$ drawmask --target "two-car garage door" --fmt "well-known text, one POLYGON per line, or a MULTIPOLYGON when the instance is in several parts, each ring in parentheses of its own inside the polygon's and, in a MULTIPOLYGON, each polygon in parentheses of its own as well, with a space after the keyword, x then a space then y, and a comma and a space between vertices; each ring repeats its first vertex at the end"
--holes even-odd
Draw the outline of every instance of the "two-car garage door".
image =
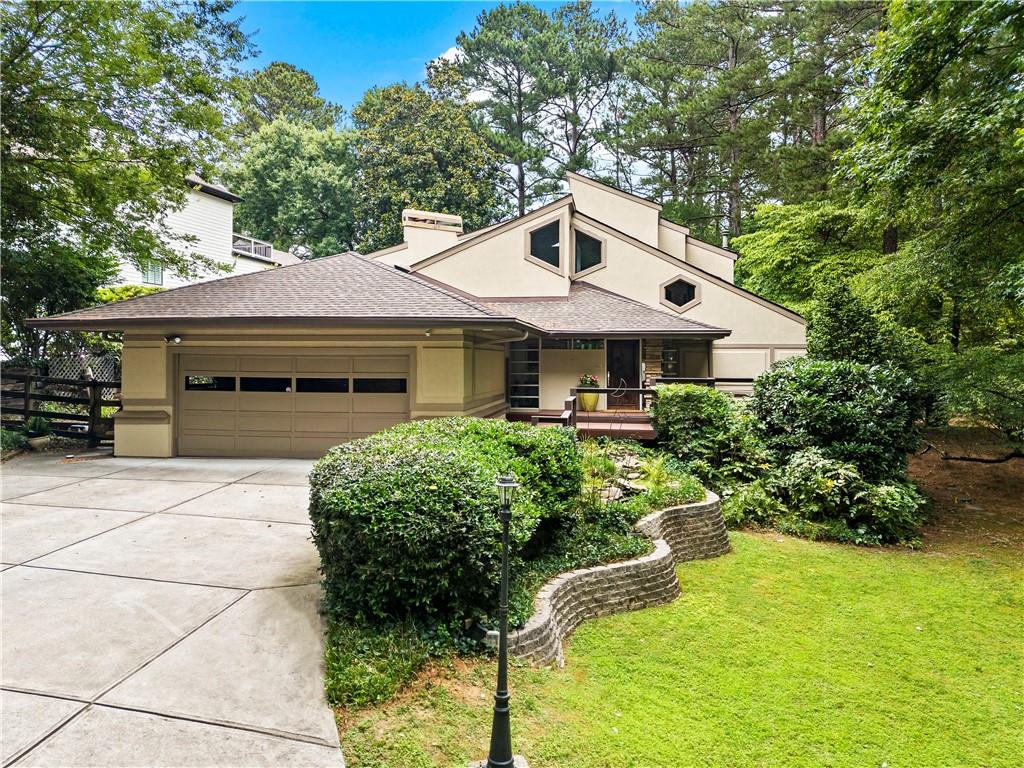
POLYGON ((399 350, 368 350, 343 354, 292 355, 257 352, 242 354, 180 354, 178 369, 178 454, 198 456, 318 456, 333 446, 409 419, 409 355, 399 350))

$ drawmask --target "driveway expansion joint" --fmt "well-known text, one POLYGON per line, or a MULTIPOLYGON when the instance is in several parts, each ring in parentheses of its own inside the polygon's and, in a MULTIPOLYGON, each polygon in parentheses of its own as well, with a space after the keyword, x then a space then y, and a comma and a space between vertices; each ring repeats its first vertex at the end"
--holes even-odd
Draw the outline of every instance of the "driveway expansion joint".
MULTIPOLYGON (((194 462, 156 459, 136 464, 124 458, 111 472, 101 471, 102 458, 76 464, 74 477, 60 476, 63 464, 32 456, 25 475, 9 464, 2 468, 32 490, 3 501, 28 522, 23 531, 78 510, 92 519, 43 544, 55 546, 45 551, 21 547, 30 557, 3 571, 5 601, 4 630, 14 659, 0 686, 6 695, 24 697, 18 704, 26 718, 35 710, 50 716, 29 719, 16 753, 4 756, 4 766, 104 762, 104 755, 149 748, 148 737, 160 755, 208 754, 211 768, 272 760, 273 767, 343 764, 333 716, 323 693, 323 624, 319 613, 318 560, 308 532, 306 466, 278 460, 246 461, 232 481, 189 478, 194 462), (47 637, 76 652, 58 669, 48 662, 54 652, 32 638, 47 637), (226 696, 209 696, 210 689, 224 690, 226 696), (157 474, 159 480, 127 475, 157 474), (118 522, 116 514, 136 516, 118 522), (6 603, 8 589, 17 603, 6 603)), ((220 460, 204 476, 225 478, 235 472, 230 461, 220 460)))

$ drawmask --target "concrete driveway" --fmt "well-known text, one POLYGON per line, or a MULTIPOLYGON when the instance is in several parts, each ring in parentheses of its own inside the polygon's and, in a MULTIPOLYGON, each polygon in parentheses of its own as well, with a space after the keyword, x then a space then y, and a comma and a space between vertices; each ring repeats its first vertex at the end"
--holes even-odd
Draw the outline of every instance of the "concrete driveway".
POLYGON ((2 641, 0 664, 0 757, 4 766, 233 766, 343 766, 337 731, 322 688, 322 626, 318 614, 318 557, 310 539, 307 503, 309 461, 264 459, 139 459, 27 456, 5 463, 0 474, 2 641))

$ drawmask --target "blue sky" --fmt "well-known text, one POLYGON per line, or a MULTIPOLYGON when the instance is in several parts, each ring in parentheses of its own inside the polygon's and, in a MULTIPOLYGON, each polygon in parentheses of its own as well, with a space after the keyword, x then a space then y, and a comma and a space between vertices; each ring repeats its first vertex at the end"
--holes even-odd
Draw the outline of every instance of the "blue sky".
MULTIPOLYGON (((412 82, 423 78, 425 63, 453 47, 459 32, 472 30, 478 13, 498 3, 469 2, 327 2, 242 0, 233 13, 246 18, 243 27, 260 51, 259 56, 246 62, 245 68, 260 68, 275 60, 285 61, 307 70, 315 76, 325 97, 350 110, 368 88, 403 81, 412 82)), ((614 9, 619 16, 631 20, 636 10, 630 2, 595 2, 600 10, 614 9)), ((535 2, 539 6, 553 8, 559 3, 535 2)))

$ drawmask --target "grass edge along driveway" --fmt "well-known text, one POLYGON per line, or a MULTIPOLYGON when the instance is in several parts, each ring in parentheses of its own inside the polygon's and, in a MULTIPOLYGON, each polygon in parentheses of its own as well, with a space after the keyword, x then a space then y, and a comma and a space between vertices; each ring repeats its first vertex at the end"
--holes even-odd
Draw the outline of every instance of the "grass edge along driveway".
MULTIPOLYGON (((1017 766, 1024 751, 1024 605, 1019 558, 993 558, 854 548, 770 535, 732 533, 733 555, 679 566, 684 596, 668 606, 586 622, 571 639, 565 670, 518 668, 513 671, 513 733, 515 750, 528 755, 532 768, 610 766, 912 766, 1017 766)), ((399 698, 380 708, 341 713, 346 757, 350 766, 456 766, 487 754, 493 663, 457 661, 428 670, 399 698)))

